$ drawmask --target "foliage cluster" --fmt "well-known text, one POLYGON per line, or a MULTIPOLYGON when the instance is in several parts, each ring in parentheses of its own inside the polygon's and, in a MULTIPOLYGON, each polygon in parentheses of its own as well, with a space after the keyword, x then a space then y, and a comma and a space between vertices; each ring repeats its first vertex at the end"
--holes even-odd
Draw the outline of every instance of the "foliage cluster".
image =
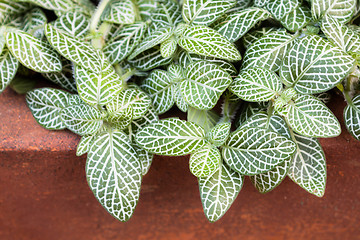
POLYGON ((278 186, 286 176, 310 193, 320 197, 324 194, 326 182, 326 163, 324 153, 317 139, 338 136, 341 132, 340 123, 324 103, 329 99, 328 91, 334 88, 343 93, 348 105, 344 112, 346 127, 355 138, 360 139, 360 99, 359 90, 360 27, 355 24, 360 12, 360 1, 350 0, 101 0, 97 7, 90 0, 0 0, 0 92, 9 85, 19 93, 26 93, 27 103, 36 121, 46 129, 55 130, 67 129, 82 136, 77 148, 77 156, 87 154, 86 173, 89 186, 98 200, 109 213, 120 221, 127 221, 133 213, 139 198, 142 178, 149 170, 154 154, 173 156, 190 155, 189 166, 191 173, 198 178, 199 189, 205 215, 212 223, 222 217, 229 208, 242 188, 244 176, 248 176, 258 191, 265 194, 278 186), (187 113, 187 121, 176 118, 159 119, 159 115, 168 111, 175 105, 181 111, 187 113), (34 89, 33 79, 41 76, 56 84, 60 87, 34 89))

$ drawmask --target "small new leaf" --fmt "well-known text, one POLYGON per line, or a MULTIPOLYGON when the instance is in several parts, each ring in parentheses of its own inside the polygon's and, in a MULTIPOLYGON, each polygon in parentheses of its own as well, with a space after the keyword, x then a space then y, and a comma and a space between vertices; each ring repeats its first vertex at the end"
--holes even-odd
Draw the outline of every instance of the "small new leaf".
POLYGON ((191 154, 189 162, 190 171, 194 176, 199 177, 207 177, 211 175, 216 171, 219 169, 221 160, 221 155, 218 149, 217 148, 210 145, 209 145, 204 148, 200 149, 192 154, 191 154))
POLYGON ((360 94, 352 99, 352 104, 347 105, 345 109, 344 110, 344 115, 345 125, 347 129, 352 136, 358 140, 360 140, 360 94))

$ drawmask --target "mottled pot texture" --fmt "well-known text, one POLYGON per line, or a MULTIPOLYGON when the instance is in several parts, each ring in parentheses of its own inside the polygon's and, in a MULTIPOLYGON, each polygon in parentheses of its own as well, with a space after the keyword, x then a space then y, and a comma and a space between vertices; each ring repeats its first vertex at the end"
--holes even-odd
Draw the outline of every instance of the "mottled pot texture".
MULTIPOLYGON (((75 151, 79 137, 67 131, 49 131, 40 127, 33 118, 25 103, 24 96, 17 95, 8 88, 0 97, 0 240, 17 239, 35 240, 80 239, 93 240, 98 239, 145 240, 154 239, 158 240, 233 239, 360 239, 360 143, 354 140, 346 131, 342 122, 343 133, 337 138, 321 140, 327 159, 328 180, 325 195, 322 199, 309 194, 287 178, 276 190, 264 195, 258 193, 247 178, 244 186, 234 204, 224 217, 215 223, 209 223, 203 215, 196 178, 191 175, 188 169, 188 157, 156 157, 148 174, 144 177, 139 204, 132 219, 126 223, 119 222, 109 215, 96 200, 87 185, 85 174, 85 157, 75 157, 75 151)), ((342 119, 342 112, 345 104, 341 97, 335 97, 329 105, 337 117, 342 119)))

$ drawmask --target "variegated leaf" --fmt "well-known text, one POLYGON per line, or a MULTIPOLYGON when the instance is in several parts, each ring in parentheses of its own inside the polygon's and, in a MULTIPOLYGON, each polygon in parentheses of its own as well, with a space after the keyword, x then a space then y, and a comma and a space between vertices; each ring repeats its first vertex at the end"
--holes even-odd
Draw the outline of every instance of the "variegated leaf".
POLYGON ((165 65, 170 64, 172 60, 172 58, 163 58, 160 51, 160 46, 156 46, 152 48, 143 52, 138 55, 133 59, 128 61, 130 64, 140 71, 148 71, 157 67, 165 65))
POLYGON ((0 93, 8 86, 15 76, 16 73, 19 65, 18 60, 13 56, 12 55, 7 48, 3 48, 1 53, 0 56, 0 93))
POLYGON ((266 111, 267 107, 264 103, 258 102, 243 102, 243 103, 240 110, 241 113, 238 121, 236 125, 237 127, 241 125, 248 119, 253 115, 261 111, 266 111))
POLYGON ((189 52, 198 54, 204 56, 213 57, 227 60, 232 61, 237 61, 241 60, 241 56, 235 45, 228 41, 226 38, 216 31, 208 27, 199 25, 195 25, 193 26, 188 26, 184 31, 178 38, 178 44, 184 49, 189 52))
POLYGON ((61 110, 67 107, 69 99, 71 94, 61 90, 48 88, 42 88, 33 90, 27 93, 26 98, 27 103, 36 121, 43 127, 47 129, 54 130, 58 130, 66 128, 60 117, 61 110))
POLYGON ((134 141, 135 137, 135 135, 137 132, 138 131, 147 125, 157 121, 160 119, 155 111, 153 106, 150 106, 149 110, 146 113, 146 114, 139 119, 133 120, 129 126, 125 129, 124 128, 125 133, 129 136, 130 140, 134 141))
POLYGON ((77 146, 76 156, 82 156, 84 154, 88 153, 91 147, 92 143, 96 138, 96 135, 89 135, 87 136, 82 136, 80 141, 79 142, 77 146))
POLYGON ((137 5, 138 9, 141 19, 145 21, 149 19, 150 19, 151 14, 156 10, 157 6, 157 4, 158 0, 137 0, 137 5))
MULTIPOLYGON (((251 181, 260 193, 266 193, 272 190, 280 184, 286 176, 290 165, 291 157, 271 170, 261 174, 250 176, 251 181)), ((278 133, 286 138, 291 139, 291 134, 284 119, 277 115, 272 115, 270 118, 266 113, 260 112, 250 117, 241 127, 243 128, 254 127, 268 129, 278 133)))
POLYGON ((239 75, 233 82, 230 86, 229 90, 235 94, 240 98, 246 101, 255 102, 268 101, 280 95, 282 88, 282 84, 278 76, 273 72, 264 68, 248 68, 241 71, 239 75))
POLYGON ((91 106, 86 104, 81 104, 77 105, 68 106, 61 111, 61 119, 66 127, 73 132, 81 136, 86 135, 91 135, 95 133, 100 129, 103 124, 103 120, 105 117, 103 113, 91 106))
POLYGON ((32 6, 28 3, 23 3, 10 0, 1 0, 0 3, 0 22, 1 22, 8 16, 21 14, 27 11, 32 6))
POLYGON ((279 70, 283 59, 289 48, 290 49, 295 38, 284 31, 278 31, 274 32, 271 32, 265 35, 252 44, 250 46, 245 53, 244 59, 242 65, 242 70, 250 67, 254 68, 261 67, 275 72, 279 70))
POLYGON ((234 42, 241 38, 246 33, 252 28, 260 21, 267 19, 269 16, 269 12, 264 9, 260 8, 251 7, 243 10, 239 12, 233 13, 221 18, 212 26, 214 30, 217 30, 221 34, 227 38, 230 42, 234 42))
POLYGON ((326 165, 325 156, 321 146, 317 139, 313 138, 305 137, 294 133, 294 140, 297 146, 297 148, 289 169, 288 176, 296 183, 310 193, 320 197, 324 196, 326 181, 326 165))
POLYGON ((236 4, 236 0, 184 0, 182 11, 182 14, 184 21, 190 24, 208 25, 215 21, 218 18, 228 10, 236 4))
POLYGON ((228 137, 230 133, 231 127, 231 123, 222 123, 218 124, 207 132, 206 136, 209 142, 213 145, 218 147, 224 144, 228 137))
POLYGON ((157 45, 158 45, 168 39, 173 35, 173 28, 171 27, 166 27, 168 26, 160 28, 159 29, 147 35, 135 49, 132 53, 128 58, 129 60, 133 60, 136 56, 145 51, 157 45))
POLYGON ((301 29, 307 25, 312 19, 311 10, 305 6, 299 6, 299 7, 295 9, 288 14, 283 18, 280 21, 283 26, 287 29, 292 32, 295 32, 301 29))
POLYGON ((190 106, 203 110, 207 110, 211 109, 215 106, 221 95, 228 87, 232 80, 230 75, 222 69, 215 64, 212 64, 205 61, 199 61, 189 65, 186 70, 186 79, 179 84, 180 91, 185 100, 190 106))
POLYGON ((321 28, 328 40, 340 48, 345 52, 352 53, 359 53, 360 51, 360 34, 355 32, 346 25, 340 22, 336 19, 334 18, 330 15, 325 15, 322 19, 321 24, 321 28))
POLYGON ((135 150, 140 163, 141 163, 142 169, 142 176, 146 175, 148 172, 151 166, 153 159, 154 155, 139 147, 135 144, 132 145, 135 150))
POLYGON ((211 175, 220 168, 221 156, 220 152, 219 151, 216 147, 209 145, 191 154, 189 162, 190 172, 195 176, 199 178, 200 177, 207 177, 211 175))
POLYGON ((278 32, 286 32, 286 29, 281 29, 273 27, 264 27, 259 29, 251 31, 245 34, 242 39, 243 41, 244 46, 246 49, 250 47, 251 44, 255 42, 260 38, 266 35, 271 32, 277 31, 278 32))
POLYGON ((345 125, 350 134, 355 138, 355 139, 360 140, 360 95, 359 95, 352 99, 352 103, 346 106, 344 110, 344 115, 345 125))
POLYGON ((73 2, 70 0, 14 0, 17 2, 28 2, 39 6, 46 9, 55 11, 64 12, 70 11, 75 7, 73 2))
POLYGON ((207 132, 216 125, 216 123, 220 120, 220 116, 214 111, 210 110, 200 110, 189 106, 187 116, 188 121, 195 123, 203 128, 207 132))
POLYGON ((291 103, 287 105, 283 113, 282 113, 286 118, 291 128, 296 132, 304 136, 320 138, 336 137, 341 133, 341 129, 340 125, 338 121, 331 111, 320 101, 314 97, 310 95, 301 95, 296 98, 295 102, 291 103))
POLYGON ((155 111, 159 114, 165 113, 167 111, 173 106, 174 102, 174 98, 172 88, 173 83, 174 85, 173 79, 171 78, 169 73, 163 70, 153 70, 150 74, 143 82, 141 86, 143 90, 147 93, 152 100, 152 102, 155 108, 155 111))
POLYGON ((112 64, 119 63, 129 55, 139 43, 142 39, 145 33, 146 27, 147 29, 147 24, 143 22, 139 22, 131 25, 124 26, 114 38, 107 42, 103 49, 103 51, 108 58, 112 64))
POLYGON ((235 6, 226 11, 226 14, 229 14, 234 12, 238 12, 250 7, 252 7, 254 3, 253 2, 252 0, 236 0, 236 2, 235 6))
POLYGON ((213 57, 207 57, 198 55, 194 53, 190 53, 186 51, 182 51, 179 55, 179 60, 178 58, 179 63, 183 68, 187 68, 189 64, 193 63, 197 61, 203 61, 205 60, 209 62, 217 65, 227 72, 232 76, 236 76, 237 74, 237 70, 232 63, 230 63, 224 60, 217 59, 213 57))
POLYGON ((79 12, 68 12, 57 19, 54 23, 54 27, 67 33, 74 37, 79 38, 84 38, 88 33, 88 32, 90 25, 90 19, 86 16, 83 14, 79 12))
POLYGON ((214 222, 220 219, 226 212, 230 207, 236 198, 241 189, 243 185, 243 178, 241 175, 230 168, 223 162, 219 169, 211 175, 203 178, 199 178, 199 190, 204 212, 206 216, 210 222, 214 222))
POLYGON ((291 12, 296 9, 299 5, 300 4, 298 0, 268 0, 266 5, 266 9, 273 15, 275 19, 279 20, 282 19, 291 12))
POLYGON ((107 9, 102 16, 102 20, 104 21, 113 23, 118 24, 133 24, 135 21, 136 12, 137 10, 135 5, 133 1, 131 0, 114 0, 108 5, 107 9))
POLYGON ((162 155, 177 156, 185 155, 190 154, 203 147, 207 144, 205 138, 205 134, 204 129, 194 123, 181 120, 174 118, 166 119, 155 122, 146 126, 137 132, 135 140, 137 144, 147 151, 151 153, 162 155))
POLYGON ((187 112, 189 107, 188 103, 185 101, 184 97, 179 89, 179 83, 177 83, 172 85, 172 95, 173 95, 176 106, 183 112, 187 112))
POLYGON ((24 16, 22 30, 31 34, 35 37, 40 39, 43 37, 44 33, 44 27, 47 22, 47 18, 44 12, 39 8, 34 8, 27 12, 24 16))
POLYGON ((142 117, 150 108, 151 100, 145 93, 138 89, 130 88, 120 92, 113 100, 106 105, 107 110, 110 115, 116 118, 117 115, 123 116, 123 113, 127 111, 126 108, 133 108, 132 115, 132 119, 138 119, 142 117))
POLYGON ((283 63, 280 70, 280 76, 282 80, 287 86, 292 87, 299 93, 310 94, 324 92, 336 86, 350 71, 354 67, 355 61, 353 58, 344 53, 339 49, 317 35, 311 35, 297 40, 284 59, 283 63))
POLYGON ((356 4, 356 0, 312 0, 311 3, 311 7, 312 15, 315 20, 322 18, 323 16, 327 14, 332 16, 338 20, 343 23, 347 23, 352 17, 355 11, 356 4))
POLYGON ((101 64, 99 60, 99 56, 94 48, 89 44, 83 41, 81 41, 74 37, 62 31, 55 28, 48 23, 45 27, 45 34, 48 40, 53 47, 64 57, 82 67, 86 69, 90 69, 95 72, 100 72, 103 66, 101 64))
POLYGON ((17 30, 6 33, 6 44, 8 48, 11 52, 13 56, 17 59, 25 66, 35 71, 43 73, 48 72, 56 72, 61 71, 62 65, 58 54, 51 47, 47 42, 40 40, 27 33, 23 31, 17 30))
POLYGON ((163 27, 174 26, 175 26, 182 21, 181 14, 181 9, 179 3, 175 0, 158 0, 158 4, 156 9, 151 13, 151 29, 156 30, 163 27))
POLYGON ((295 144, 291 141, 276 132, 260 128, 241 128, 231 134, 230 135, 222 151, 222 156, 231 168, 244 175, 254 175, 266 172, 272 169, 286 160, 291 157, 295 150, 295 144))
POLYGON ((270 0, 254 0, 254 5, 257 7, 265 7, 266 5, 269 1, 270 0))
POLYGON ((0 19, 0 25, 3 26, 12 27, 20 29, 23 27, 23 15, 15 14, 10 15, 6 14, 1 20, 1 16, 0 19))
POLYGON ((177 48, 177 42, 175 37, 173 36, 161 43, 160 48, 161 54, 164 58, 168 58, 172 56, 175 52, 177 48))
POLYGON ((132 215, 137 204, 139 198, 142 174, 142 167, 139 161, 136 153, 126 135, 122 132, 113 130, 98 135, 91 148, 88 154, 86 165, 86 173, 89 186, 97 199, 110 214, 120 221, 127 221, 132 215))
POLYGON ((85 68, 79 65, 75 65, 75 77, 79 94, 82 99, 87 103, 91 105, 104 105, 108 103, 114 99, 119 93, 122 89, 122 81, 118 74, 115 71, 113 67, 106 58, 103 53, 99 53, 98 56, 100 55, 100 60, 99 58, 101 68, 100 72, 93 72, 91 68, 85 68))
POLYGON ((71 92, 72 92, 76 93, 77 91, 76 81, 75 81, 73 73, 73 64, 69 61, 65 59, 62 59, 62 70, 58 72, 45 73, 41 74, 47 79, 58 85, 63 88, 71 92))

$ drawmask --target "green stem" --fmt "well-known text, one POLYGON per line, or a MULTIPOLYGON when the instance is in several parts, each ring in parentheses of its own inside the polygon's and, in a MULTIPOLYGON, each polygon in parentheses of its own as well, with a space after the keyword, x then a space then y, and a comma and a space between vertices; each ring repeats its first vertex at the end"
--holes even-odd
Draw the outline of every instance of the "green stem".
POLYGON ((101 1, 98 6, 93 16, 92 17, 90 25, 90 32, 94 34, 97 32, 97 28, 100 21, 101 16, 109 3, 112 0, 101 0, 101 1))
POLYGON ((270 120, 274 112, 274 105, 272 101, 271 101, 269 106, 267 110, 267 112, 268 118, 266 124, 266 129, 267 129, 269 128, 270 120))

